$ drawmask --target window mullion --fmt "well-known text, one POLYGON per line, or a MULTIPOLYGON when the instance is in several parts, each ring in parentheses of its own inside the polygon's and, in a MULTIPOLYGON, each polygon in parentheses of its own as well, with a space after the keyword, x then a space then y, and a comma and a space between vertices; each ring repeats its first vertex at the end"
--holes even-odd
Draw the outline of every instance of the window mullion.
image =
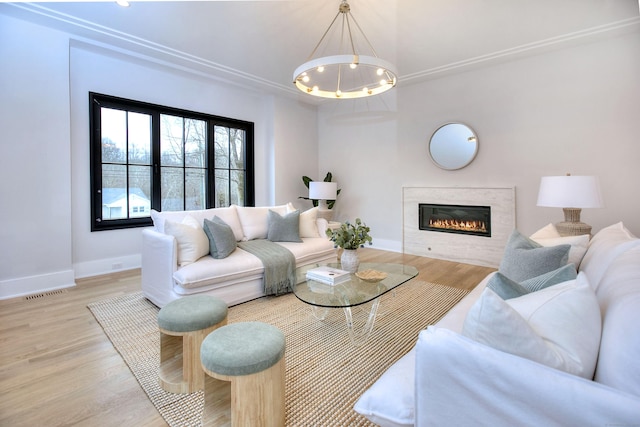
POLYGON ((152 146, 151 150, 152 154, 152 169, 151 173, 152 175, 151 188, 152 196, 151 205, 153 210, 161 211, 161 167, 160 130, 160 113, 156 111, 151 113, 152 119, 152 129, 151 133, 152 141, 152 146))
POLYGON ((186 131, 187 131, 186 127, 186 123, 187 119, 184 117, 182 117, 182 139, 181 143, 182 157, 182 164, 183 186, 183 210, 187 210, 187 177, 186 144, 186 137, 187 139, 186 131))

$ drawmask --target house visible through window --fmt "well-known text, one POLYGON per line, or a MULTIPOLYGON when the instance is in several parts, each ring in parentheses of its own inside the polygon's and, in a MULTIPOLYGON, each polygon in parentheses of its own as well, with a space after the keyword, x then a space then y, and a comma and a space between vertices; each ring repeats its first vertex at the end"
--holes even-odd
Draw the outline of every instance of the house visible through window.
POLYGON ((253 167, 253 123, 90 93, 92 224, 92 231, 152 225, 150 214, 151 209, 162 211, 192 210, 228 206, 232 204, 251 206, 254 202, 253 167))

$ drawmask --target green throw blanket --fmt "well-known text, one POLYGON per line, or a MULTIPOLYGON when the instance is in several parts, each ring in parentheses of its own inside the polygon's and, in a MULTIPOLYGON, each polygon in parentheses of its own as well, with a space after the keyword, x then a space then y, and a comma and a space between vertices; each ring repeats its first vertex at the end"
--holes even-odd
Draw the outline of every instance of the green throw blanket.
POLYGON ((264 285, 264 290, 266 295, 279 295, 291 292, 296 281, 295 266, 295 257, 289 250, 275 243, 265 239, 259 239, 241 242, 238 242, 238 247, 258 257, 262 262, 265 268, 263 281, 264 285))

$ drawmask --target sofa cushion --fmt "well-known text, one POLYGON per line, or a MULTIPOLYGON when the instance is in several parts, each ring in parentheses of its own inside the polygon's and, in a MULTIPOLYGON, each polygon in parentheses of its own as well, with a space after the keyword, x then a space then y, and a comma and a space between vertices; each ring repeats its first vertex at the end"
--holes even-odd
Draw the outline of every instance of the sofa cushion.
POLYGON ((172 221, 166 220, 164 224, 165 233, 173 236, 177 239, 178 249, 177 257, 179 266, 184 266, 196 261, 209 253, 209 241, 204 231, 198 221, 187 214, 180 223, 172 221))
POLYGON ((547 247, 555 246, 565 244, 571 245, 568 257, 568 263, 574 264, 577 270, 587 250, 590 236, 587 234, 576 236, 561 236, 553 224, 548 224, 548 225, 537 231, 529 237, 540 245, 547 247))
POLYGON ((243 240, 266 239, 268 234, 268 213, 270 209, 281 215, 285 215, 287 212, 287 205, 279 205, 281 206, 265 207, 244 207, 238 206, 236 207, 238 215, 243 232, 243 240))
POLYGON ((499 272, 491 278, 487 286, 503 299, 509 299, 525 295, 556 284, 570 280, 576 279, 577 273, 573 264, 568 264, 555 270, 518 283, 510 279, 499 272))
POLYGON ((499 271, 512 280, 518 282, 529 279, 559 268, 567 264, 568 256, 570 245, 562 245, 550 247, 544 247, 536 242, 521 234, 518 230, 514 230, 511 235, 507 243, 502 260, 499 267, 499 271))
POLYGON ((213 258, 220 259, 226 258, 228 256, 236 249, 237 245, 235 236, 230 226, 217 216, 213 216, 212 220, 204 219, 204 226, 203 228, 208 238, 209 242, 210 254, 213 258))
POLYGON ((313 238, 302 238, 303 244, 292 242, 277 242, 277 244, 284 247, 290 251, 295 257, 297 266, 304 265, 317 259, 330 257, 336 255, 336 251, 331 241, 326 238, 318 237, 313 238))
POLYGON ((398 427, 413 426, 415 416, 414 412, 415 400, 414 396, 415 368, 415 349, 412 349, 384 372, 380 378, 359 398, 354 407, 355 411, 365 416, 376 425, 387 427, 398 427))
POLYGON ((580 266, 580 270, 586 274, 592 287, 597 290, 598 286, 608 267, 618 256, 630 248, 640 246, 640 239, 636 238, 630 231, 625 228, 622 221, 600 230, 591 240, 587 251, 580 266))
POLYGON ((640 397, 640 364, 637 359, 640 354, 640 334, 637 329, 640 324, 640 245, 624 252, 613 261, 607 270, 598 287, 596 294, 599 301, 603 320, 603 329, 598 362, 594 379, 598 382, 640 397))
POLYGON ((222 286, 226 286, 230 283, 244 282, 258 278, 261 278, 264 272, 264 267, 261 261, 255 256, 239 248, 238 248, 227 257, 223 259, 216 259, 212 257, 205 257, 196 262, 180 268, 172 274, 177 286, 186 289, 206 288, 218 285, 222 286))
POLYGON ((268 230, 267 239, 273 242, 294 242, 301 243, 299 228, 300 218, 300 213, 298 210, 282 215, 269 209, 268 214, 268 230))
POLYGON ((471 308, 464 323, 462 334, 474 340, 500 350, 576 375, 589 379, 593 378, 597 358, 601 332, 601 322, 600 311, 595 294, 589 285, 588 280, 584 274, 580 274, 577 279, 562 283, 516 298, 505 301, 489 289, 485 289, 481 297, 471 308))

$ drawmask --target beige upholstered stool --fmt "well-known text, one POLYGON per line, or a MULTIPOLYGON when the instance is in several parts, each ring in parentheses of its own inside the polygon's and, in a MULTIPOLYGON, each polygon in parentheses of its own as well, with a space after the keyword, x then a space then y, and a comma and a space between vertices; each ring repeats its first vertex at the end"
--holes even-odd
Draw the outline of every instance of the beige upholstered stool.
POLYGON ((231 404, 231 426, 253 426, 284 427, 285 418, 285 336, 279 329, 269 324, 258 322, 242 322, 227 325, 216 330, 207 336, 203 341, 200 354, 205 375, 205 400, 202 426, 217 426, 216 416, 225 409, 219 407, 220 400, 216 399, 220 388, 229 385, 220 382, 230 382, 231 404))
POLYGON ((190 393, 204 388, 204 373, 201 366, 200 357, 200 349, 203 339, 211 332, 227 323, 227 305, 221 300, 212 296, 200 295, 182 297, 173 301, 164 306, 158 313, 158 324, 160 332, 160 366, 159 379, 160 385, 165 391, 173 393, 190 393))

